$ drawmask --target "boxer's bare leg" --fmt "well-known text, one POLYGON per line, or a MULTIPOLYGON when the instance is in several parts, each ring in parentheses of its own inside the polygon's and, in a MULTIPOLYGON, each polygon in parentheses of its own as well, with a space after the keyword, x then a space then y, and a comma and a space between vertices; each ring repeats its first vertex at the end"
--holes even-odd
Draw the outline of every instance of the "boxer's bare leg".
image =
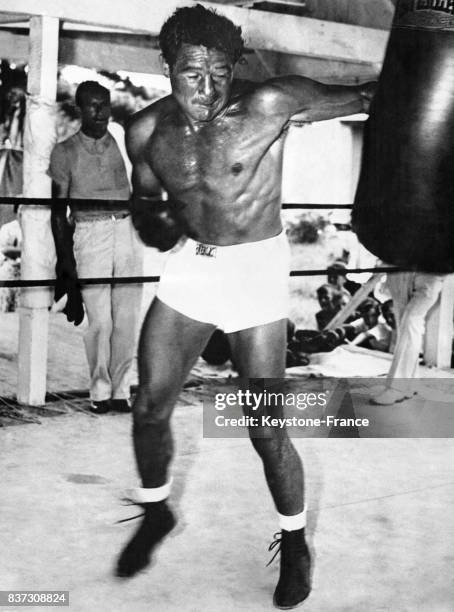
POLYGON ((184 382, 194 364, 206 345, 215 327, 186 317, 163 303, 159 299, 155 299, 146 317, 142 330, 139 345, 139 388, 133 407, 134 424, 133 429, 134 445, 138 468, 144 487, 159 487, 167 483, 167 469, 173 453, 170 417, 184 382))
MULTIPOLYGON (((142 329, 139 347, 139 388, 133 407, 133 435, 137 464, 144 488, 161 488, 168 480, 168 467, 173 454, 173 447, 170 420, 173 409, 182 386, 190 370, 207 343, 215 327, 211 325, 197 322, 177 312, 160 301, 155 299, 147 315, 142 329)), ((174 526, 175 520, 164 499, 157 502, 143 504, 145 511, 144 519, 138 530, 122 552, 117 565, 117 576, 130 577, 147 565, 153 548, 174 526)))
MULTIPOLYGON (((296 515, 304 509, 304 485, 302 463, 289 437, 285 428, 268 428, 265 433, 270 435, 263 437, 254 437, 261 434, 256 428, 250 428, 252 443, 263 462, 266 480, 278 512, 285 515, 296 515)), ((287 325, 287 318, 269 324, 229 334, 233 357, 241 378, 251 378, 285 379, 285 356, 287 325)), ((277 406, 273 411, 273 416, 281 416, 282 406, 277 406)), ((273 388, 273 392, 280 392, 280 387, 273 388)), ((258 414, 250 412, 254 417, 258 414)))
MULTIPOLYGON (((305 532, 302 512, 304 508, 304 481, 302 463, 285 429, 267 427, 266 431, 258 432, 256 428, 250 428, 251 441, 263 462, 266 479, 278 512, 286 518, 291 517, 302 523, 296 527, 282 527, 280 551, 280 574, 273 598, 274 605, 281 609, 289 609, 298 605, 307 598, 310 592, 310 573, 311 563, 309 551, 305 539, 305 532), (265 436, 257 438, 257 434, 265 436)), ((251 378, 283 379, 285 375, 286 319, 270 324, 238 332, 229 336, 233 357, 242 377, 251 378)), ((272 409, 272 416, 283 417, 283 406, 275 405, 272 409)), ((281 389, 278 384, 271 389, 265 380, 265 388, 278 394, 281 389)))

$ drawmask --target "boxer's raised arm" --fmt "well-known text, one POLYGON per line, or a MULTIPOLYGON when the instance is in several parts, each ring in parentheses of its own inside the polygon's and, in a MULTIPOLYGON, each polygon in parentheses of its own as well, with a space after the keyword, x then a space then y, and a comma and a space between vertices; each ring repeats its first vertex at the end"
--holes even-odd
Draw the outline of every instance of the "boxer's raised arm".
POLYGON ((281 115, 288 119, 296 114, 301 120, 310 122, 330 119, 362 112, 368 112, 370 102, 375 92, 376 83, 371 82, 356 86, 326 85, 301 76, 294 75, 267 80, 258 91, 258 96, 262 105, 262 110, 267 114, 281 115))
POLYGON ((179 208, 173 201, 163 199, 163 187, 151 168, 151 154, 147 147, 154 128, 156 119, 151 115, 144 114, 136 119, 128 128, 126 132, 126 144, 129 156, 133 165, 132 179, 133 193, 130 204, 132 222, 142 241, 148 246, 154 247, 162 251, 170 250, 185 232, 185 225, 180 213, 179 208))

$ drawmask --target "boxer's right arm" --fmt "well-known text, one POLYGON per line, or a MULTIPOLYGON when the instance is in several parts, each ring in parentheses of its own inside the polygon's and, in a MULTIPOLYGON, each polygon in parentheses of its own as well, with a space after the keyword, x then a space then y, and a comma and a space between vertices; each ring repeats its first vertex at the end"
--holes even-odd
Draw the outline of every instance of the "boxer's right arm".
POLYGON ((140 115, 131 123, 126 132, 126 147, 133 166, 132 179, 133 193, 130 206, 132 221, 142 241, 148 246, 154 247, 162 251, 170 250, 185 232, 185 224, 180 213, 181 208, 173 201, 164 199, 162 186, 152 169, 147 154, 147 145, 154 130, 156 118, 151 114, 140 115))

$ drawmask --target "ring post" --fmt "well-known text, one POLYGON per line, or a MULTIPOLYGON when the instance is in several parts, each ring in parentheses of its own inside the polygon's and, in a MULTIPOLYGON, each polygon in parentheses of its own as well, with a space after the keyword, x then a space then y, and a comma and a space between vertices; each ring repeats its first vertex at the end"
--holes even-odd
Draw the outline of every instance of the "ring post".
MULTIPOLYGON (((59 18, 38 15, 30 19, 30 48, 28 82, 27 86, 29 94, 27 103, 26 124, 24 138, 24 196, 30 198, 51 197, 51 182, 47 172, 51 150, 56 141, 55 120, 55 104, 57 84, 59 18)), ((51 303, 51 292, 49 288, 28 288, 22 290, 19 317, 18 379, 17 398, 19 403, 35 406, 44 405, 46 388, 49 307, 51 303)), ((21 265, 23 279, 42 279, 54 277, 55 259, 55 249, 50 226, 50 206, 21 206, 21 223, 23 235, 23 247, 21 265)))

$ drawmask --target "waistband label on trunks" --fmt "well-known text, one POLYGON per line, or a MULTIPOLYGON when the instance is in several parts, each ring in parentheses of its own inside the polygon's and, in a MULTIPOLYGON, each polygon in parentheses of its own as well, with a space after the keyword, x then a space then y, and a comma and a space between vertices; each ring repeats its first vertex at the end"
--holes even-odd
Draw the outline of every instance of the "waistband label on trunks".
POLYGON ((196 246, 195 254, 198 255, 215 258, 216 256, 217 251, 217 247, 212 245, 208 245, 200 243, 197 243, 196 246))

